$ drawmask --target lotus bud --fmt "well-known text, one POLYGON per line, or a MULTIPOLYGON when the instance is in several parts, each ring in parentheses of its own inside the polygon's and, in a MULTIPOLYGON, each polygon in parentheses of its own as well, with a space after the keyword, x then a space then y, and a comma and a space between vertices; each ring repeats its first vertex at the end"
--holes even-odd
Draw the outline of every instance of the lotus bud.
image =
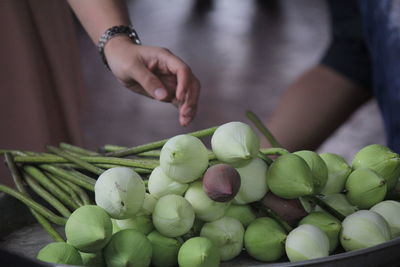
POLYGON ((121 230, 117 224, 115 219, 111 219, 112 225, 112 235, 121 230))
POLYGON ((346 182, 345 187, 347 191, 346 196, 350 203, 356 206, 361 209, 369 209, 374 205, 382 201, 385 197, 387 189, 386 181, 378 175, 373 171, 368 169, 355 169, 349 176, 346 182))
POLYGON ((208 197, 215 201, 220 202, 226 202, 231 200, 235 197, 239 190, 241 182, 240 176, 236 169, 228 165, 224 164, 217 164, 208 168, 203 177, 203 188, 208 197))
POLYGON ((218 250, 214 244, 208 239, 204 237, 194 237, 187 240, 181 247, 178 253, 178 263, 180 267, 218 267, 220 263, 220 258, 218 250))
POLYGON ((145 235, 136 230, 130 229, 125 229, 127 230, 122 230, 113 235, 109 243, 105 248, 103 252, 104 258, 106 263, 108 267, 132 266, 139 267, 146 267, 150 265, 151 258, 152 254, 152 246, 150 242, 145 235))
POLYGON ((328 178, 327 182, 325 186, 322 190, 321 193, 326 195, 331 194, 339 193, 343 191, 347 178, 352 170, 345 160, 341 156, 331 153, 323 153, 319 155, 325 163, 328 169, 328 178))
POLYGON ((235 167, 245 166, 251 159, 256 157, 259 151, 259 139, 250 126, 241 122, 229 122, 218 127, 212 137, 211 141, 212 149, 218 159, 223 162, 235 167))
POLYGON ((280 217, 283 221, 287 222, 291 226, 297 225, 297 223, 304 217, 309 213, 305 211, 302 205, 298 199, 286 199, 279 197, 269 191, 261 201, 260 201, 263 205, 271 210, 280 217))
POLYGON ((236 219, 240 221, 245 228, 252 222, 256 219, 256 215, 249 205, 230 205, 227 210, 225 214, 225 216, 231 217, 236 219))
POLYGON ((385 242, 390 240, 391 238, 390 228, 384 218, 379 214, 372 211, 360 210, 348 216, 343 220, 342 225, 342 230, 340 236, 340 241, 342 246, 346 251, 350 251, 369 247, 377 245, 385 242))
POLYGON ((326 234, 317 227, 313 225, 307 224, 303 224, 291 231, 287 237, 286 243, 285 245, 286 253, 290 261, 293 262, 314 259, 329 256, 329 240, 326 234))
POLYGON ((239 191, 234 199, 234 203, 242 205, 257 201, 263 198, 268 191, 267 180, 267 164, 262 160, 258 158, 254 158, 251 162, 244 166, 236 169, 240 173, 241 183, 239 191))
POLYGON ((93 205, 87 205, 78 208, 71 214, 66 223, 65 228, 65 232, 68 242, 76 248, 83 252, 96 252, 102 249, 107 244, 111 237, 112 233, 112 223, 110 218, 106 212, 100 207, 93 205))
POLYGON ((247 253, 252 257, 260 261, 266 261, 268 262, 277 260, 283 256, 284 252, 284 248, 286 237, 287 236, 285 230, 274 220, 268 217, 261 217, 253 221, 247 228, 245 232, 244 239, 244 243, 247 253))
POLYGON ((194 211, 190 203, 184 198, 180 196, 176 195, 167 195, 160 198, 157 202, 152 215, 154 227, 163 235, 170 237, 175 237, 180 236, 188 232, 191 228, 193 226, 195 215, 194 211))
POLYGON ((267 183, 270 190, 276 195, 283 198, 291 199, 313 194, 314 190, 313 179, 312 177, 313 175, 305 160, 299 156, 294 154, 286 154, 277 158, 271 165, 267 173, 267 183))
POLYGON ((239 255, 242 249, 243 245, 244 229, 242 224, 237 220, 231 217, 223 217, 215 221, 204 224, 203 228, 201 229, 200 236, 205 237, 212 241, 217 248, 218 249, 221 261, 227 261, 232 259, 239 255))
POLYGON ((154 169, 149 177, 148 184, 148 189, 151 195, 157 198, 170 194, 183 195, 184 193, 187 189, 189 185, 187 184, 181 183, 174 180, 168 177, 162 170, 160 166, 154 169))
POLYGON ((82 260, 83 266, 94 267, 105 267, 106 265, 101 251, 100 251, 93 253, 89 253, 79 252, 82 258, 82 260))
POLYGON ((178 262, 177 258, 179 250, 182 244, 181 242, 174 238, 168 237, 161 235, 158 231, 154 231, 147 235, 147 237, 150 241, 152 245, 152 257, 151 262, 153 266, 158 267, 170 267, 177 266, 178 262))
POLYGON ((320 193, 325 186, 327 182, 328 176, 328 170, 326 164, 318 154, 312 151, 306 150, 301 150, 303 151, 298 151, 294 153, 304 159, 309 167, 313 175, 312 178, 313 176, 314 193, 320 193))
POLYGON ((143 204, 145 196, 145 186, 143 181, 139 175, 131 169, 126 167, 115 167, 105 171, 105 172, 101 174, 96 182, 94 190, 95 190, 95 198, 96 204, 106 210, 106 211, 113 219, 125 219, 134 216, 141 208, 143 204))
POLYGON ((353 159, 352 166, 354 169, 363 168, 367 168, 373 170, 387 182, 387 188, 389 192, 396 184, 400 175, 400 156, 385 146, 377 144, 373 144, 363 148, 357 152, 353 159))
POLYGON ((145 196, 142 208, 140 212, 146 215, 151 215, 153 212, 155 205, 157 201, 157 199, 152 195, 148 193, 145 193, 145 196))
POLYGON ((188 135, 178 135, 168 140, 161 150, 160 159, 160 164, 161 168, 166 175, 177 182, 184 183, 188 183, 200 178, 208 166, 208 151, 202 142, 196 137, 188 135))
POLYGON ((379 214, 385 219, 388 224, 390 228, 392 238, 399 237, 400 235, 400 202, 395 201, 391 200, 388 200, 381 202, 373 206, 370 210, 379 214))
POLYGON ((128 229, 134 229, 146 235, 150 233, 154 228, 151 216, 143 214, 144 213, 139 213, 134 216, 134 217, 122 220, 116 220, 116 222, 118 226, 121 230, 128 229))
POLYGON ((77 265, 82 265, 82 259, 77 249, 71 245, 67 243, 63 242, 54 242, 47 245, 40 250, 37 256, 37 259, 46 262, 58 264, 77 265))
POLYGON ((198 181, 191 184, 185 194, 185 199, 190 203, 194 210, 196 217, 204 221, 208 222, 216 220, 224 216, 227 209, 231 202, 217 202, 209 198, 204 191, 202 182, 198 181))
MULTIPOLYGON (((347 216, 359 210, 358 209, 358 208, 350 203, 347 199, 345 195, 343 194, 337 193, 339 194, 333 194, 327 195, 322 197, 322 200, 328 205, 337 211, 344 216, 347 216)), ((315 211, 325 211, 318 206, 315 209, 315 211)))
POLYGON ((336 248, 338 244, 339 239, 339 235, 341 228, 341 222, 337 219, 331 215, 325 212, 312 212, 307 216, 302 219, 299 223, 299 225, 308 224, 313 225, 317 227, 326 234, 329 240, 329 252, 332 253, 336 248))

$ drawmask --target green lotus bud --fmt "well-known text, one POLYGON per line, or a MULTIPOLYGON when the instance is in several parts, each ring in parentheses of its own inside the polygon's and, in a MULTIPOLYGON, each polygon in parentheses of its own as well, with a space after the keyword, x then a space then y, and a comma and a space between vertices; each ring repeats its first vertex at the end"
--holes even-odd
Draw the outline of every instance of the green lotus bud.
POLYGON ((191 184, 185 194, 185 199, 190 203, 193 208, 197 218, 204 221, 208 222, 216 220, 224 216, 227 209, 231 202, 217 202, 209 198, 204 192, 202 182, 198 181, 191 184))
POLYGON ((387 191, 387 186, 385 180, 379 176, 373 171, 368 169, 355 169, 349 176, 346 182, 345 187, 347 191, 346 196, 350 203, 356 206, 361 209, 367 209, 380 202, 384 199, 387 191))
POLYGON ((100 207, 93 205, 86 205, 75 210, 68 219, 65 226, 65 232, 68 242, 76 248, 83 252, 95 252, 100 250, 107 244, 111 237, 112 233, 112 223, 110 218, 106 212, 100 207))
POLYGON ((304 224, 299 226, 290 232, 287 238, 285 246, 287 256, 291 262, 301 261, 325 257, 329 255, 329 240, 326 234, 317 227, 313 225, 308 224, 304 224))
POLYGON ((136 230, 130 229, 125 229, 127 230, 122 230, 113 235, 109 243, 105 248, 103 252, 104 258, 106 263, 108 267, 132 266, 139 267, 146 267, 150 265, 151 258, 152 254, 152 246, 150 242, 145 235, 136 230))
POLYGON ((160 159, 160 165, 164 173, 170 178, 181 183, 188 183, 200 178, 208 166, 208 151, 202 142, 196 137, 188 135, 178 135, 168 140, 161 150, 160 159))
POLYGON ((181 242, 174 238, 168 237, 162 235, 156 231, 152 231, 147 237, 150 241, 152 245, 152 257, 151 262, 153 266, 158 267, 170 267, 177 266, 178 262, 177 258, 179 250, 182 244, 181 242))
POLYGON ((320 193, 325 186, 327 182, 328 178, 328 170, 326 164, 318 154, 312 151, 306 150, 301 150, 303 151, 298 151, 294 153, 304 159, 309 167, 313 175, 312 178, 313 176, 314 193, 320 193))
POLYGON ((388 224, 390 228, 392 238, 394 238, 400 236, 400 202, 395 201, 391 200, 388 200, 381 202, 373 206, 370 210, 379 214, 385 219, 388 224))
POLYGON ((106 265, 101 251, 100 251, 93 253, 89 253, 79 252, 82 258, 82 260, 83 266, 94 267, 105 267, 106 265))
POLYGON ((167 195, 160 198, 157 202, 153 212, 153 223, 156 229, 163 235, 170 237, 175 237, 180 236, 186 233, 190 230, 193 225, 195 214, 193 209, 190 203, 184 198, 180 196, 176 195, 167 195))
POLYGON ((107 170, 101 174, 96 182, 94 190, 95 190, 95 198, 96 204, 106 210, 106 211, 112 218, 119 219, 125 219, 133 216, 141 209, 145 196, 145 187, 144 183, 139 175, 131 169, 126 167, 116 167, 107 170))
POLYGON ((247 253, 252 257, 260 261, 273 261, 277 260, 283 256, 286 237, 287 236, 285 231, 277 222, 270 218, 266 217, 262 217, 255 220, 248 226, 245 232, 244 239, 244 243, 247 253))
POLYGON ((341 156, 331 153, 323 153, 319 155, 325 163, 328 169, 328 178, 327 182, 325 186, 322 190, 321 193, 326 195, 331 194, 339 193, 343 191, 347 178, 352 170, 345 160, 341 156))
POLYGON ((340 241, 342 246, 346 251, 350 251, 369 247, 377 245, 385 242, 390 240, 391 236, 390 230, 388 225, 384 218, 377 213, 370 211, 364 210, 360 210, 348 216, 343 220, 342 225, 342 230, 340 236, 340 241))
POLYGON ((172 194, 181 195, 185 194, 184 193, 187 189, 189 185, 178 182, 168 177, 162 170, 160 166, 154 169, 151 174, 149 178, 148 185, 148 189, 149 191, 154 197, 159 198, 165 195, 172 194))
POLYGON ((151 216, 143 214, 144 213, 139 213, 134 216, 134 217, 122 220, 116 220, 116 222, 118 226, 121 230, 128 229, 134 229, 146 235, 150 233, 154 228, 151 216))
POLYGON ((259 139, 250 126, 241 122, 229 122, 218 127, 212 137, 211 141, 212 149, 218 159, 223 162, 235 167, 239 167, 245 165, 253 158, 257 156, 259 149, 259 139))
POLYGON ((244 229, 241 223, 237 220, 231 217, 223 217, 215 221, 204 224, 203 228, 201 229, 200 236, 205 237, 212 241, 217 248, 218 249, 221 261, 227 261, 232 259, 239 255, 242 249, 243 245, 244 229))
POLYGON ((341 228, 341 222, 337 219, 331 215, 325 212, 312 212, 307 216, 302 219, 299 223, 299 225, 308 224, 316 226, 326 234, 329 240, 329 252, 332 253, 336 248, 338 244, 339 239, 339 235, 341 228))
MULTIPOLYGON (((358 209, 357 207, 353 205, 349 202, 344 194, 343 194, 337 193, 339 194, 333 194, 327 195, 322 197, 323 201, 328 205, 333 208, 344 216, 347 216, 357 211, 358 209)), ((324 211, 323 209, 318 206, 315 209, 315 211, 324 211)))
POLYGON ((312 175, 313 175, 305 160, 303 160, 300 156, 293 154, 285 154, 276 159, 271 165, 267 173, 267 183, 270 190, 276 195, 283 198, 291 199, 296 198, 302 196, 313 194, 314 190, 313 180, 312 175))
POLYGON ((112 225, 112 235, 121 230, 117 224, 115 219, 111 219, 112 225))
POLYGON ((258 158, 255 158, 246 165, 242 167, 235 169, 239 172, 241 180, 239 191, 234 199, 234 204, 247 204, 262 199, 268 190, 267 183, 267 167, 266 163, 262 160, 258 158))
POLYGON ((245 228, 252 222, 256 219, 256 215, 249 205, 230 205, 225 213, 225 216, 231 217, 236 219, 240 221, 245 228))
POLYGON ((218 267, 220 262, 220 258, 218 250, 214 244, 208 239, 204 237, 195 237, 187 240, 181 247, 178 254, 178 262, 180 267, 218 267))
POLYGON ((37 256, 37 260, 38 259, 45 262, 60 264, 75 265, 82 265, 82 259, 77 249, 71 245, 67 243, 63 242, 55 242, 47 245, 40 250, 37 256))
POLYGON ((146 215, 151 215, 153 212, 155 205, 157 201, 157 199, 152 195, 148 193, 145 193, 145 197, 144 200, 143 205, 140 212, 146 215))
POLYGON ((354 169, 363 168, 367 168, 373 170, 387 182, 387 188, 389 192, 396 184, 400 175, 400 156, 385 146, 377 144, 373 144, 363 148, 355 155, 353 159, 352 166, 354 169))

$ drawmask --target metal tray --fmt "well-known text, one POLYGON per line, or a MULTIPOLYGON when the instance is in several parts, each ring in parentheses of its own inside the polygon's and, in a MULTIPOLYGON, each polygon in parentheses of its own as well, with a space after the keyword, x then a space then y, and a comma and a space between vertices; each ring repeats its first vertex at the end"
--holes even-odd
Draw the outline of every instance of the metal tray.
MULTIPOLYGON (((27 208, 17 200, 7 195, 0 193, 0 266, 64 266, 66 265, 49 264, 38 261, 35 257, 40 248, 52 241, 50 237, 43 231, 39 225, 35 223, 34 219, 27 208)), ((366 249, 349 252, 344 252, 327 257, 313 260, 291 263, 284 259, 280 262, 270 263, 264 263, 256 261, 243 254, 231 261, 222 263, 221 266, 226 267, 258 266, 275 267, 309 266, 338 267, 374 267, 378 266, 391 267, 400 267, 400 237, 383 244, 366 249)), ((62 227, 59 231, 62 232, 62 227)))

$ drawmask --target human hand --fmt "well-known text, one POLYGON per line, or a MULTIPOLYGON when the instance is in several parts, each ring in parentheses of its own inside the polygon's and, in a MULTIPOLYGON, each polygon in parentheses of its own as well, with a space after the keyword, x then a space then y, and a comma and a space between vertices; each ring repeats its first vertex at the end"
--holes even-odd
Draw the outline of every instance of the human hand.
POLYGON ((179 108, 179 121, 182 126, 186 126, 195 117, 200 89, 200 84, 197 78, 193 74, 188 66, 180 59, 168 50, 163 48, 144 46, 133 44, 129 38, 125 36, 117 36, 109 40, 104 50, 110 68, 119 81, 126 87, 137 93, 165 102, 170 102, 179 108))

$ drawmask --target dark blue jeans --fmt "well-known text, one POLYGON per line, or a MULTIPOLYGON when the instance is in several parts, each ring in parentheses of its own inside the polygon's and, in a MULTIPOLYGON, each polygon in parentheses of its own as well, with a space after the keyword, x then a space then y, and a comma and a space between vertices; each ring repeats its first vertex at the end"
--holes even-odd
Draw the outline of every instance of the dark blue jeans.
POLYGON ((381 111, 385 127, 388 146, 400 154, 400 0, 360 0, 359 4, 362 20, 366 43, 369 51, 372 70, 373 91, 381 111))

